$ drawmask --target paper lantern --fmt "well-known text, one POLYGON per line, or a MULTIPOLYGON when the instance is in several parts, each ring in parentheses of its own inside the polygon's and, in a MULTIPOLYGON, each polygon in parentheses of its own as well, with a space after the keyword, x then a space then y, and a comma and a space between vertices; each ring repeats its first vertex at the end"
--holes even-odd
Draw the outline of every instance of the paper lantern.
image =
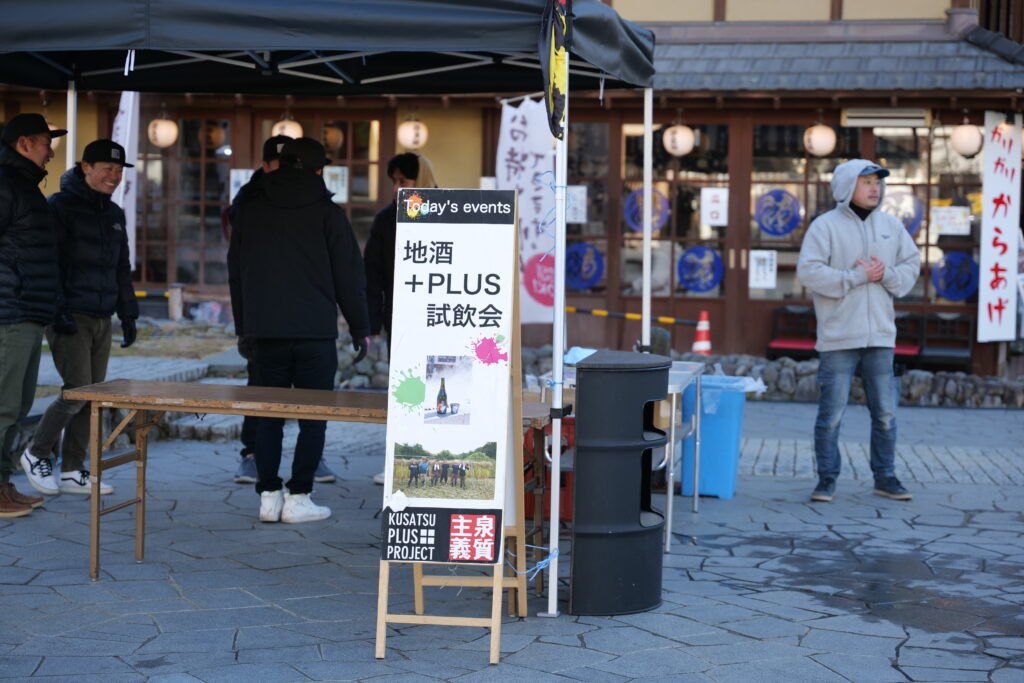
POLYGON ((966 158, 972 158, 980 152, 983 144, 983 135, 979 127, 968 123, 964 123, 953 128, 950 137, 950 143, 955 151, 966 158))
POLYGON ((274 124, 271 130, 271 136, 283 135, 294 139, 301 138, 303 134, 302 126, 296 121, 292 119, 283 119, 274 124))
POLYGON ((399 143, 407 149, 414 150, 419 149, 426 144, 428 137, 428 128, 423 122, 416 120, 408 120, 399 125, 397 132, 397 138, 399 143))
POLYGON ((177 140, 179 132, 178 125, 175 121, 169 119, 160 118, 150 121, 148 128, 148 138, 153 145, 159 148, 166 148, 174 145, 177 140))
POLYGON ((696 140, 694 131, 689 127, 685 125, 674 125, 663 131, 663 143, 665 150, 674 156, 678 157, 686 155, 692 151, 695 145, 696 140))
POLYGON ((339 125, 326 125, 324 128, 324 142, 326 147, 332 152, 337 153, 340 149, 344 141, 344 134, 339 125))
POLYGON ((807 128, 804 133, 803 140, 804 146, 808 153, 817 157, 823 157, 832 153, 836 147, 837 137, 833 128, 820 123, 807 128))

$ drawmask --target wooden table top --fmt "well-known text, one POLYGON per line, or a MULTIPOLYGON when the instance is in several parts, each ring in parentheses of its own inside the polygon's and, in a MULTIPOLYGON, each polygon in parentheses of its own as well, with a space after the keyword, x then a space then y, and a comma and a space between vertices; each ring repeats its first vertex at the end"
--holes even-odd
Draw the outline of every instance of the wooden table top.
MULTIPOLYGON (((180 412, 221 412, 241 414, 248 412, 287 416, 318 417, 382 423, 386 422, 388 397, 386 392, 317 390, 216 384, 119 379, 63 391, 64 397, 73 400, 96 401, 111 407, 147 408, 180 412), (287 392, 287 401, 281 401, 282 392, 287 392)), ((549 406, 545 403, 528 402, 523 404, 523 422, 535 427, 543 427, 549 420, 549 406)))

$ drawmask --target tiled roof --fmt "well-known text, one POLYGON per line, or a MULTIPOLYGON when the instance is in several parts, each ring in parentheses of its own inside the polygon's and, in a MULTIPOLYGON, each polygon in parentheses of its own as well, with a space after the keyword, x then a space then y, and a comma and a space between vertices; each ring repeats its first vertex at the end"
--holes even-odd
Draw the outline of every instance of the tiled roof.
POLYGON ((657 44, 655 50, 656 74, 653 87, 659 90, 699 91, 818 91, 1007 90, 1024 87, 1024 46, 976 26, 959 40, 886 42, 802 42, 657 44))

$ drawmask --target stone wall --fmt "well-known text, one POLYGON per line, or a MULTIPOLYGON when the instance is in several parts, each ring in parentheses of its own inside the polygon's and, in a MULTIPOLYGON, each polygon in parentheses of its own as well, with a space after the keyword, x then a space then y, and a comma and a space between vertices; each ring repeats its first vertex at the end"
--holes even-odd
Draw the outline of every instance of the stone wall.
MULTIPOLYGON (((1024 380, 1009 380, 991 377, 982 377, 958 372, 907 370, 900 378, 900 405, 919 406, 999 407, 1024 408, 1024 380)), ((672 352, 672 359, 706 363, 708 373, 714 373, 714 364, 719 363, 726 375, 762 378, 768 390, 757 398, 768 400, 790 400, 816 403, 819 393, 817 378, 818 359, 796 361, 786 357, 774 360, 745 355, 702 356, 697 354, 672 352)), ((342 385, 351 388, 387 388, 388 370, 386 343, 375 339, 368 356, 353 368, 351 362, 355 355, 350 343, 340 344, 339 357, 342 385)), ((551 371, 551 346, 522 349, 524 374, 539 376, 551 371)), ((864 393, 861 380, 855 376, 851 390, 851 401, 864 403, 864 393)))

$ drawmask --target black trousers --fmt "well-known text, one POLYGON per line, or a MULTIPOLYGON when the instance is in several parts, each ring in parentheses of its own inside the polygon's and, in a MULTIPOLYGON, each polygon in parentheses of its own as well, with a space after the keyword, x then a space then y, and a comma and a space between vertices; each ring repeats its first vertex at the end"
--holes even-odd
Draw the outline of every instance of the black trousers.
MULTIPOLYGON (((244 456, 254 454, 256 450, 257 429, 260 418, 255 416, 244 416, 240 439, 243 446, 240 454, 244 456)), ((248 386, 261 386, 257 365, 252 359, 247 359, 247 364, 248 386)))
MULTIPOLYGON (((259 339, 257 343, 255 362, 261 386, 330 390, 334 388, 334 379, 338 366, 335 340, 259 339)), ((299 420, 299 433, 293 458, 291 479, 287 483, 288 490, 294 494, 308 493, 312 491, 314 473, 323 452, 326 424, 323 420, 299 420)), ((283 481, 278 475, 282 451, 283 418, 259 418, 256 438, 257 492, 280 490, 283 481)))

